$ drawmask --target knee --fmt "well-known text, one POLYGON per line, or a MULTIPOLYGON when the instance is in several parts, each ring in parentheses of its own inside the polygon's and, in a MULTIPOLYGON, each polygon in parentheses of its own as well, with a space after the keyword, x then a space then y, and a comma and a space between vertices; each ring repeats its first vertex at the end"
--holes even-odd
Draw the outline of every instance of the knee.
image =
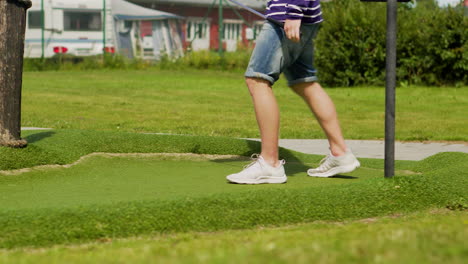
POLYGON ((257 84, 257 80, 254 78, 247 77, 246 79, 245 77, 245 81, 246 85, 250 92, 252 92, 252 91, 256 85, 257 84))
POLYGON ((262 88, 266 88, 271 89, 270 86, 271 86, 269 82, 265 80, 256 78, 247 77, 245 80, 246 85, 249 90, 251 96, 254 97, 262 88))
POLYGON ((304 99, 308 99, 310 97, 314 94, 315 94, 320 90, 322 90, 322 88, 318 82, 310 82, 308 83, 302 83, 294 85, 290 87, 296 94, 304 98, 304 99))

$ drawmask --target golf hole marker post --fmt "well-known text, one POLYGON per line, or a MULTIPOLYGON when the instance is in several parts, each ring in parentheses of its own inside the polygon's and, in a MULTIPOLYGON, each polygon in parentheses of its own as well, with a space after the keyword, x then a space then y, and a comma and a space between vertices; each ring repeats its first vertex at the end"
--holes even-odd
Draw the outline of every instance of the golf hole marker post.
POLYGON ((362 2, 387 2, 387 13, 386 46, 386 90, 385 125, 385 170, 384 177, 389 178, 394 176, 395 150, 395 104, 396 98, 395 94, 396 84, 396 64, 397 56, 396 52, 397 40, 397 2, 408 2, 411 0, 359 0, 362 2))

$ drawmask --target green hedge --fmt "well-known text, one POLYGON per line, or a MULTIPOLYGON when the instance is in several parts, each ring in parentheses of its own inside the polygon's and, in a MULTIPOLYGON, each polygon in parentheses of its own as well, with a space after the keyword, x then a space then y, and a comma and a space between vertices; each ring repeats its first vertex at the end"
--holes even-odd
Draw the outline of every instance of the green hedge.
POLYGON ((152 68, 155 69, 174 70, 195 69, 228 70, 244 70, 247 65, 250 58, 251 49, 242 49, 236 52, 225 52, 223 56, 219 56, 218 52, 212 51, 207 51, 187 52, 185 56, 178 59, 171 59, 167 57, 163 57, 158 61, 154 61, 138 59, 129 59, 120 55, 105 55, 104 59, 101 55, 88 57, 60 56, 56 56, 44 59, 38 58, 26 58, 24 61, 24 71, 56 71, 79 70, 116 69, 131 69, 135 70, 152 68))
MULTIPOLYGON (((397 49, 398 59, 398 81, 402 84, 440 85, 455 84, 459 85, 468 83, 468 18, 464 16, 462 8, 440 8, 431 1, 419 1, 416 7, 412 8, 404 4, 399 4, 398 11, 398 45, 397 49)), ((316 64, 319 69, 321 82, 331 86, 350 86, 366 84, 383 84, 385 79, 386 27, 386 3, 361 2, 356 0, 336 0, 322 5, 325 21, 316 42, 317 53, 316 64)))
POLYGON ((147 69, 155 64, 151 62, 138 59, 131 60, 119 55, 106 54, 104 57, 102 55, 86 57, 78 57, 67 55, 58 55, 51 58, 42 59, 40 58, 28 58, 24 59, 23 71, 55 71, 78 70, 116 69, 147 69))

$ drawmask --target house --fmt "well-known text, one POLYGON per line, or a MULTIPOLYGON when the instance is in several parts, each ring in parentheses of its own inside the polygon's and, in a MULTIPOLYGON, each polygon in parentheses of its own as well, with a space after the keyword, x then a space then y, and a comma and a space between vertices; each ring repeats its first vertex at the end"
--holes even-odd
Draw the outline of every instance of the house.
MULTIPOLYGON (((186 49, 197 50, 217 50, 219 47, 219 22, 220 14, 222 15, 223 35, 222 46, 224 50, 231 51, 235 51, 239 45, 247 46, 252 45, 263 24, 263 19, 249 12, 238 7, 226 0, 222 0, 222 13, 219 12, 220 0, 129 0, 143 6, 176 14, 186 18, 183 29, 184 35, 184 45, 186 49)), ((248 6, 262 12, 265 10, 266 1, 254 0, 238 0, 248 6)))
POLYGON ((25 43, 25 57, 51 57, 57 54, 69 54, 75 56, 89 56, 101 54, 105 52, 112 53, 116 52, 130 58, 157 59, 164 55, 175 57, 183 56, 182 27, 183 17, 170 13, 142 7, 123 0, 78 0, 74 1, 60 0, 39 0, 33 2, 33 6, 28 10, 25 43), (44 14, 44 23, 42 23, 42 14, 44 14))

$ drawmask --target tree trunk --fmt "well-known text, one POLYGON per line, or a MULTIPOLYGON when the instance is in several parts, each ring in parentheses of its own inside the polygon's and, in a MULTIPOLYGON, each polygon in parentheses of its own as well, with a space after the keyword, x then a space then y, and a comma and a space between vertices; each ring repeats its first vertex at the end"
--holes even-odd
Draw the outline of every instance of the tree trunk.
POLYGON ((28 143, 21 138, 21 96, 23 64, 24 46, 26 19, 26 9, 31 6, 31 2, 23 0, 0 0, 0 145, 11 147, 25 147, 28 143))

